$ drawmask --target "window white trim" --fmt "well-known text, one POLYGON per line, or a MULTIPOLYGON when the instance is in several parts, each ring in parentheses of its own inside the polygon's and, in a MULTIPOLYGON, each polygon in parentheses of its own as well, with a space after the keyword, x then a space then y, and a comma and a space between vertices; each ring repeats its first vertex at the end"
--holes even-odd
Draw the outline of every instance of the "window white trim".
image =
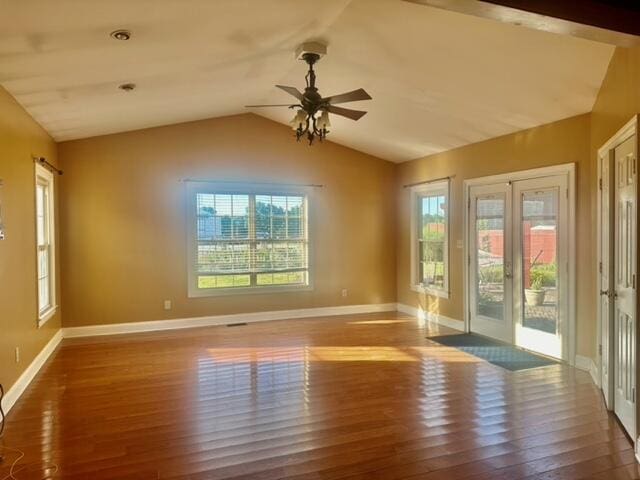
POLYGON ((54 176, 52 172, 40 165, 35 164, 34 198, 35 202, 34 207, 36 243, 36 297, 38 312, 38 327, 43 326, 56 312, 58 307, 57 302, 56 279, 55 205, 55 187, 54 176), (44 212, 46 225, 45 229, 46 240, 48 252, 48 276, 47 274, 48 286, 49 304, 45 309, 40 309, 39 270, 39 253, 40 247, 38 237, 37 195, 38 185, 45 186, 47 190, 47 201, 44 212))
POLYGON ((414 291, 442 298, 448 299, 450 295, 449 286, 450 230, 450 180, 443 180, 434 182, 422 184, 411 187, 410 192, 411 216, 411 244, 410 248, 411 256, 411 289, 414 291), (446 204, 445 215, 445 229, 444 252, 444 275, 442 288, 435 288, 431 286, 424 285, 420 279, 419 256, 419 230, 422 224, 420 217, 420 210, 419 201, 423 196, 441 195, 445 197, 446 204))
POLYGON ((230 182, 217 182, 190 180, 186 180, 187 230, 187 257, 188 297, 192 298, 227 295, 250 294, 266 294, 307 291, 313 290, 314 252, 313 201, 313 187, 271 184, 230 182), (295 285, 257 286, 223 288, 198 288, 196 267, 197 247, 197 226, 196 197, 198 193, 265 195, 298 195, 306 197, 307 261, 307 284, 295 285))

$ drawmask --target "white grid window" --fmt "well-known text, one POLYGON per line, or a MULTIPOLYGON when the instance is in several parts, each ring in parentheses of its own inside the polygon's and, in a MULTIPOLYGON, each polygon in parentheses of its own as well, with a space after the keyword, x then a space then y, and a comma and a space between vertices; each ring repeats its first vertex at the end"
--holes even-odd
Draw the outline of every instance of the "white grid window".
POLYGON ((55 236, 54 227, 54 202, 53 175, 43 167, 36 165, 35 188, 37 261, 38 318, 40 326, 52 316, 56 309, 55 278, 55 255, 54 240, 55 236))
POLYGON ((448 298, 449 218, 449 181, 432 183, 413 187, 412 196, 414 214, 412 221, 412 281, 414 289, 438 296, 448 298))
POLYGON ((309 249, 307 209, 307 194, 288 192, 247 191, 241 188, 235 191, 206 184, 195 184, 190 193, 190 269, 189 289, 190 297, 250 290, 260 291, 309 287, 309 249))

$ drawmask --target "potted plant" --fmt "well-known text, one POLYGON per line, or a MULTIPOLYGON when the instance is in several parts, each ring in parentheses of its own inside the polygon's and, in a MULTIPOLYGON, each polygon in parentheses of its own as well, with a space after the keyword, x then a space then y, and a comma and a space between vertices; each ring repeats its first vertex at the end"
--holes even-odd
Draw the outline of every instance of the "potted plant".
POLYGON ((536 270, 532 269, 530 271, 530 287, 527 289, 525 289, 525 295, 526 303, 532 306, 539 306, 543 304, 545 296, 546 291, 542 288, 544 280, 542 273, 536 270))

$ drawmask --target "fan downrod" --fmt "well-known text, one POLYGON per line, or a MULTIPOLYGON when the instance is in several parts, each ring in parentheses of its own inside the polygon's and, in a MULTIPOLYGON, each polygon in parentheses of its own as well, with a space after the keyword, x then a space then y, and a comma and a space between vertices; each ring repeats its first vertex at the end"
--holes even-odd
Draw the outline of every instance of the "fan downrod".
POLYGON ((302 100, 302 104, 305 110, 312 114, 318 111, 322 98, 316 86, 316 75, 313 66, 320 58, 319 54, 307 52, 302 55, 302 59, 310 66, 307 74, 305 77, 307 85, 302 100))

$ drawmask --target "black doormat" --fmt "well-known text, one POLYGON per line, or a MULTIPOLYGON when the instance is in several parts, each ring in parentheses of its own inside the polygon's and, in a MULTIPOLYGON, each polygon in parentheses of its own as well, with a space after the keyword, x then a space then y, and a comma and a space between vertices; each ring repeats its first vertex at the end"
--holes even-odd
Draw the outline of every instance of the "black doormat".
POLYGON ((473 334, 455 334, 453 335, 448 335, 429 337, 429 339, 446 346, 453 347, 487 361, 493 364, 512 371, 528 369, 558 364, 556 361, 531 353, 510 345, 506 344, 481 336, 473 334))

